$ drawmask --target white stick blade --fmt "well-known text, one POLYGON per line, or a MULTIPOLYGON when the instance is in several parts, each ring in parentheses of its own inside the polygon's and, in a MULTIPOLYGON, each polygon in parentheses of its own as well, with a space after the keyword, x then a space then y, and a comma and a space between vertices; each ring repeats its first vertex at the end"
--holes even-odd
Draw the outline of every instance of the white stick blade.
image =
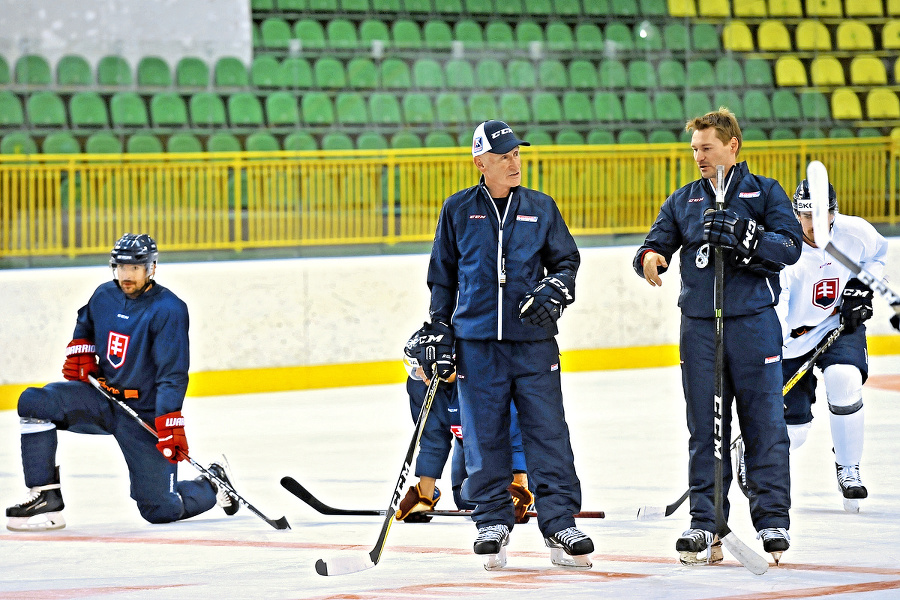
POLYGON ((756 553, 745 544, 731 531, 722 540, 724 546, 743 566, 756 575, 761 575, 765 573, 769 566, 768 561, 756 553))
POLYGON ((333 557, 326 560, 322 559, 317 560, 315 567, 316 571, 319 575, 328 576, 340 575, 354 573, 369 569, 375 566, 367 553, 359 553, 350 555, 333 557))
POLYGON ((821 161, 811 161, 807 168, 807 177, 812 207, 813 228, 816 246, 824 249, 831 240, 830 222, 828 208, 829 183, 827 170, 821 161))
POLYGON ((637 520, 642 521, 657 520, 665 518, 666 514, 666 507, 645 506, 638 509, 637 520))

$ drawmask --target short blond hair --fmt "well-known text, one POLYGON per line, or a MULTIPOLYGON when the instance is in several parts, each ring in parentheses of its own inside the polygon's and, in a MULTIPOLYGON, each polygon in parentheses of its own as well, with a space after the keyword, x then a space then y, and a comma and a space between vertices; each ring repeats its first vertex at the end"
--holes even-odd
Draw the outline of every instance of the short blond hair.
POLYGON ((732 138, 736 138, 738 142, 736 157, 739 153, 742 145, 742 135, 740 127, 734 114, 726 106, 721 106, 717 111, 713 111, 687 121, 685 131, 689 133, 695 130, 699 131, 711 128, 715 128, 717 138, 721 140, 726 145, 732 138))

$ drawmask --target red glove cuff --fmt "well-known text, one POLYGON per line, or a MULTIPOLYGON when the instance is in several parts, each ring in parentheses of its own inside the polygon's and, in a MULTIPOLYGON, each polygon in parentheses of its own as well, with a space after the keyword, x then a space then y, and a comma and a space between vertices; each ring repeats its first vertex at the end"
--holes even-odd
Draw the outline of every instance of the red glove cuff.
POLYGON ((62 371, 65 379, 72 381, 79 381, 88 382, 88 375, 96 375, 99 371, 95 345, 88 340, 83 339, 73 339, 68 345, 66 349, 66 359, 62 371))
POLYGON ((184 418, 180 411, 177 411, 156 417, 155 422, 158 438, 157 448, 173 464, 185 459, 189 448, 186 438, 184 427, 185 423, 184 418))

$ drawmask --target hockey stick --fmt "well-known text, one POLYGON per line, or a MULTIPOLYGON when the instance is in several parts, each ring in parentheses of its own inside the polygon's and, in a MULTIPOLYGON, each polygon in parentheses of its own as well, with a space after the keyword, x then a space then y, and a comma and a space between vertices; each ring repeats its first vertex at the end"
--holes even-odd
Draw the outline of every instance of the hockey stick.
POLYGON ((876 277, 848 257, 831 243, 831 224, 829 219, 828 202, 828 175, 825 166, 819 161, 811 161, 807 168, 807 177, 809 186, 813 217, 813 228, 816 246, 821 247, 855 275, 859 280, 888 301, 897 315, 900 315, 900 297, 888 287, 884 280, 876 277))
MULTIPOLYGON (((292 477, 286 476, 281 479, 281 485, 288 491, 309 505, 319 513, 334 516, 386 516, 386 510, 364 509, 340 509, 326 504, 316 497, 301 484, 292 477)), ((454 517, 471 517, 473 511, 467 510, 435 510, 418 513, 425 516, 454 517)), ((605 518, 605 511, 585 511, 574 514, 574 518, 605 518)), ((537 517, 537 512, 529 511, 525 516, 532 517, 537 517)))
MULTIPOLYGON (((275 520, 268 518, 240 495, 234 489, 230 484, 199 464, 185 452, 179 451, 180 455, 207 478, 214 481, 216 485, 224 488, 242 504, 274 528, 279 530, 290 529, 290 525, 284 516, 275 520)), ((123 401, 108 392, 93 375, 89 375, 89 383, 110 401, 124 410, 134 419, 149 433, 158 439, 158 435, 155 429, 143 420, 133 408, 123 401)))
POLYGON ((328 559, 318 559, 315 565, 316 572, 320 575, 326 576, 353 573, 372 568, 378 563, 385 546, 388 533, 395 516, 395 512, 401 500, 403 488, 411 466, 412 460, 421 437, 425 423, 440 382, 439 378, 435 375, 429 384, 403 464, 388 507, 385 512, 384 522, 379 536, 373 549, 369 553, 335 557, 328 559))

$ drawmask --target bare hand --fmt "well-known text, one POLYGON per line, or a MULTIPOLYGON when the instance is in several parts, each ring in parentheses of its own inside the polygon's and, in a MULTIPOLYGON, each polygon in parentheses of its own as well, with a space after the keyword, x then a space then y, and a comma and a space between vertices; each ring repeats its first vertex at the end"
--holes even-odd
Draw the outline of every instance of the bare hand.
POLYGON ((652 286, 662 286, 662 281, 658 272, 659 267, 667 268, 668 264, 665 258, 661 255, 652 251, 648 251, 643 258, 643 272, 645 280, 652 286))

